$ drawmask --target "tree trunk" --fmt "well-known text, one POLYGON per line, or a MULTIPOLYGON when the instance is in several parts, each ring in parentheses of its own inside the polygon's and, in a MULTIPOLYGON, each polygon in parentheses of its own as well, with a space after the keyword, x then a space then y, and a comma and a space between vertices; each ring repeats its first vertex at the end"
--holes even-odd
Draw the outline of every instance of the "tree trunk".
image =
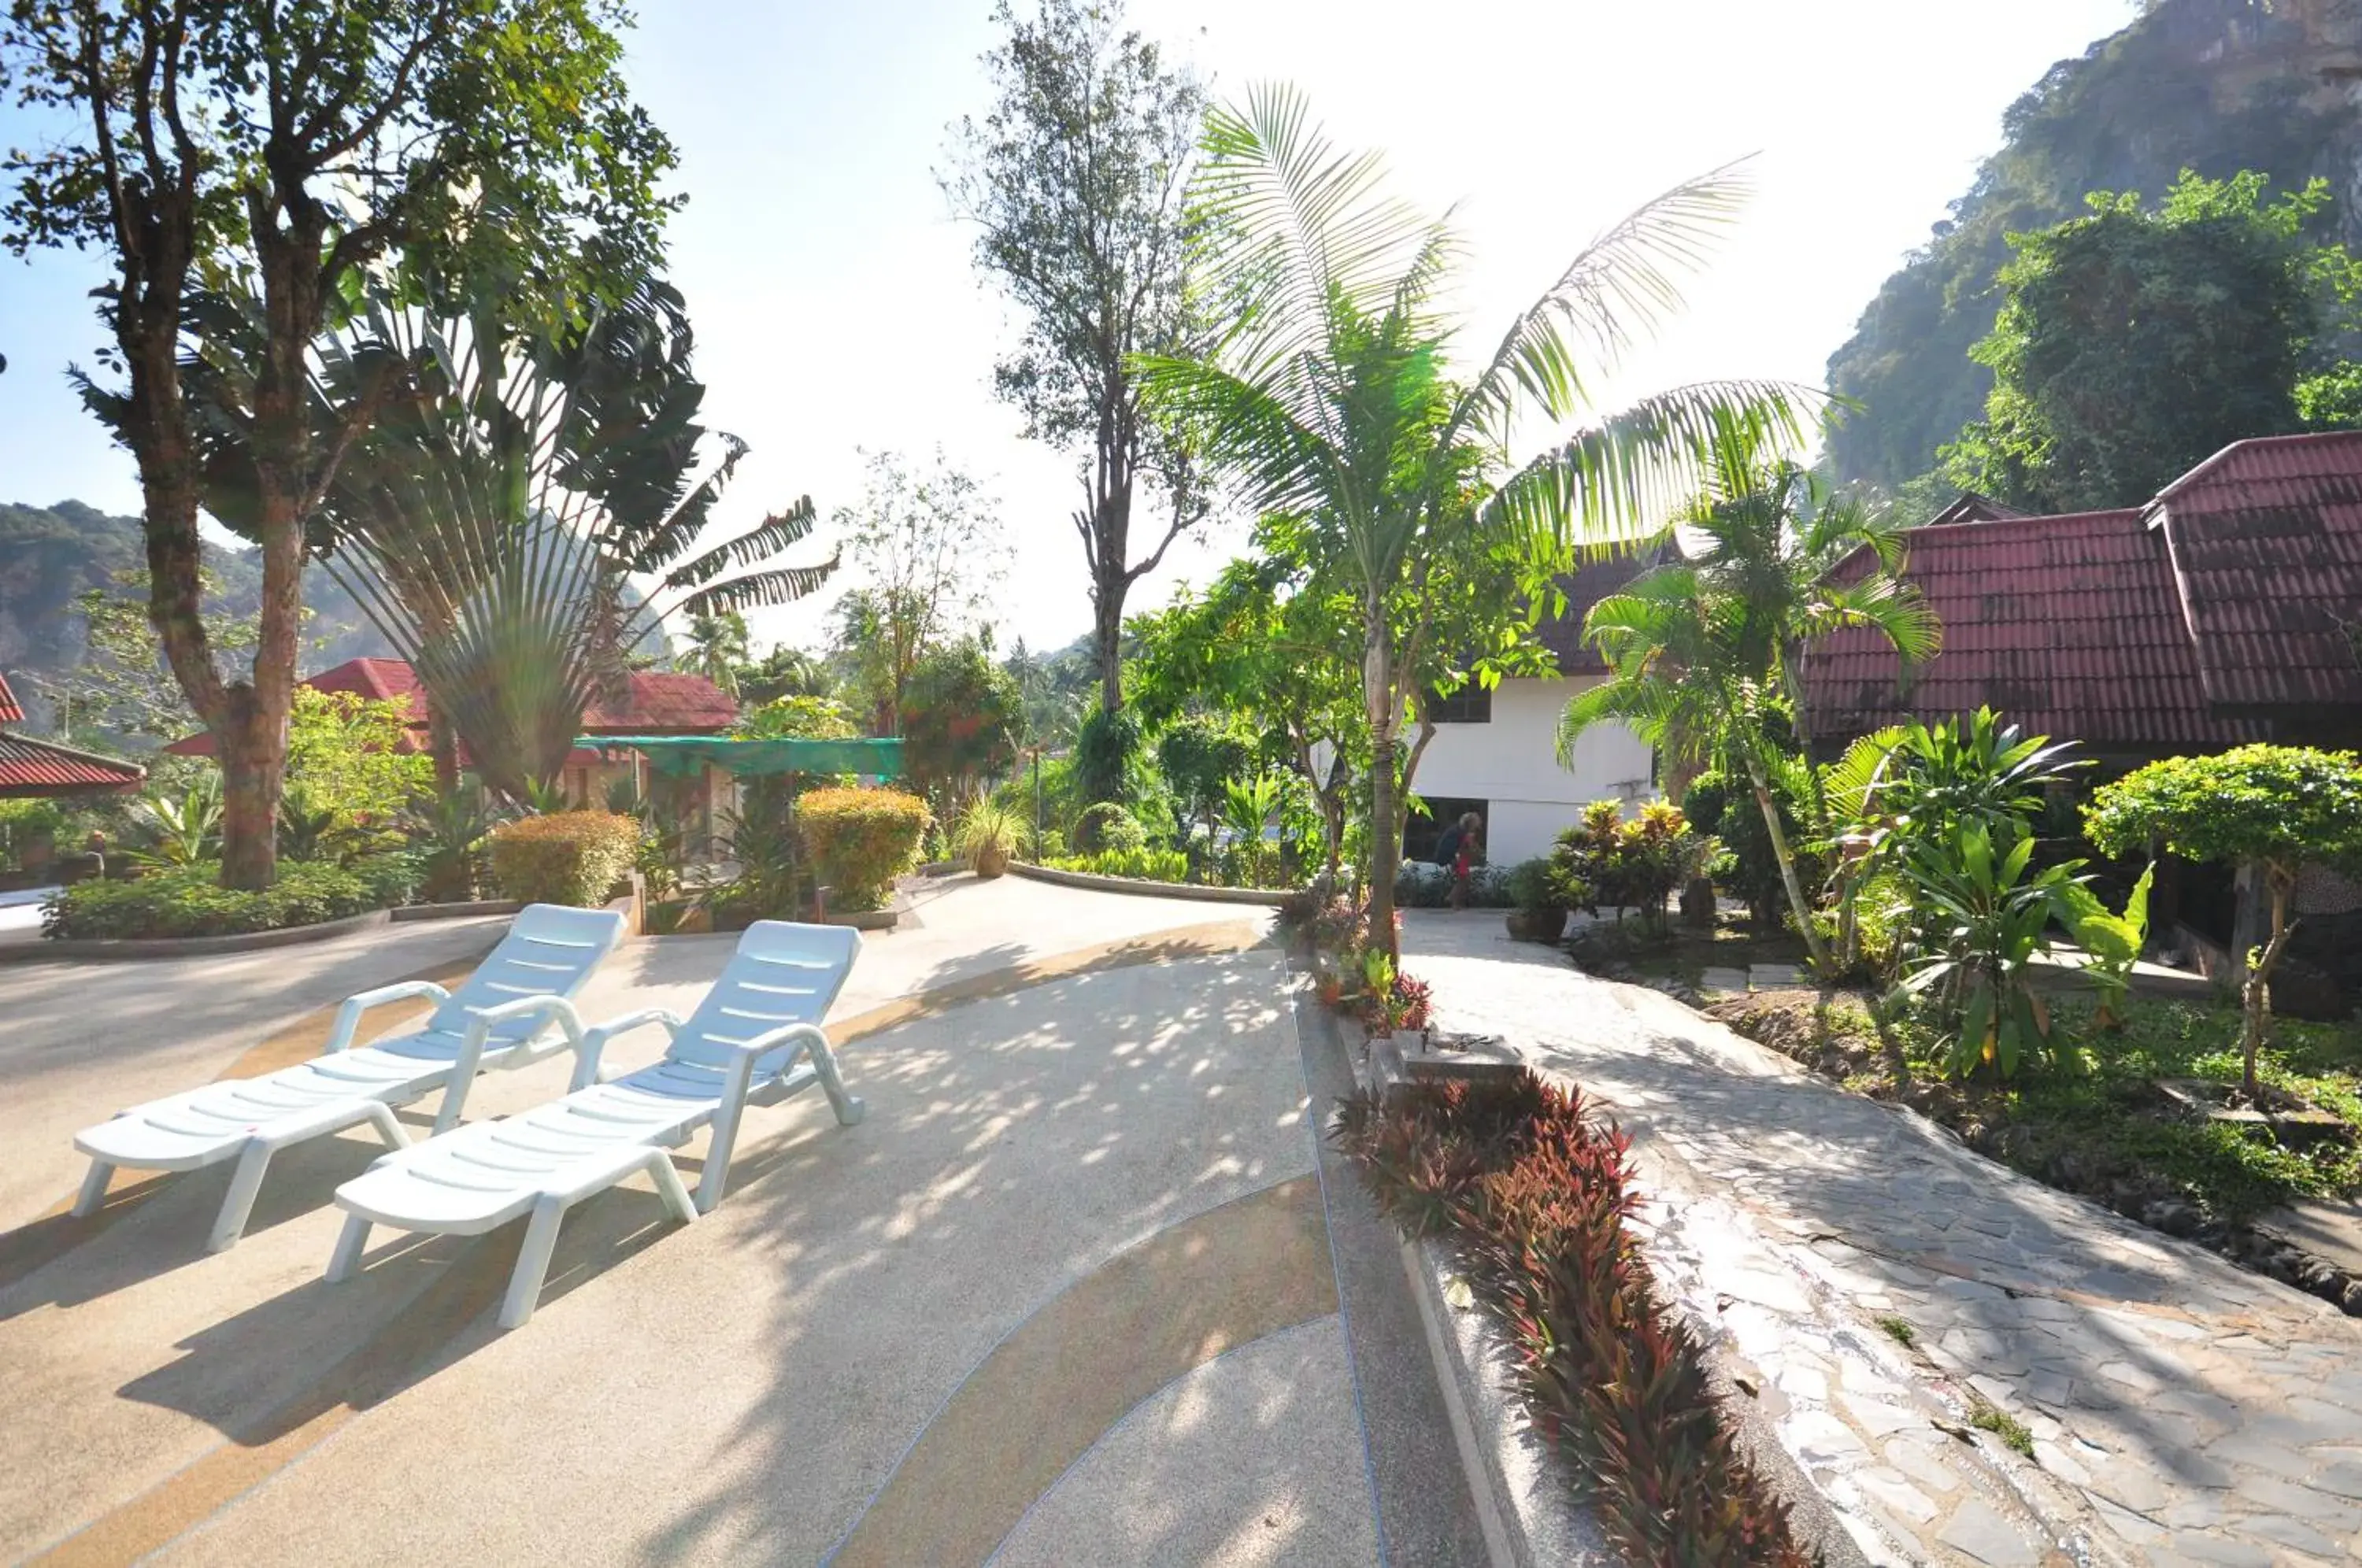
POLYGON ((1392 653, 1382 603, 1365 605, 1364 697, 1371 723, 1369 935, 1372 946, 1384 951, 1399 970, 1399 949, 1395 926, 1395 884, 1401 849, 1394 745, 1392 653))
POLYGON ((1805 896, 1795 867, 1794 855, 1779 819, 1778 810, 1762 762, 1749 752, 1748 767, 1755 798, 1763 817, 1790 903, 1816 973, 1826 978, 1830 971, 1827 952, 1813 922, 1811 905, 1805 896))
POLYGON ((2247 969, 2241 988, 2243 1007, 2242 1050, 2244 1088, 2252 1104, 2259 1106, 2260 1091, 2257 1069, 2257 1057, 2268 1030, 2270 1011, 2268 979, 2292 932, 2286 915, 2295 879, 2293 868, 2284 875, 2277 867, 2256 867, 2257 875, 2269 883, 2270 939, 2247 969))
POLYGON ((457 734, 448 718, 430 701, 427 708, 428 747, 434 768, 435 787, 438 798, 447 801, 457 796, 460 781, 457 734))
POLYGON ((1100 672, 1100 700, 1103 712, 1114 713, 1122 703, 1120 636, 1123 605, 1129 584, 1119 558, 1112 569, 1103 567, 1094 586, 1094 647, 1100 672))

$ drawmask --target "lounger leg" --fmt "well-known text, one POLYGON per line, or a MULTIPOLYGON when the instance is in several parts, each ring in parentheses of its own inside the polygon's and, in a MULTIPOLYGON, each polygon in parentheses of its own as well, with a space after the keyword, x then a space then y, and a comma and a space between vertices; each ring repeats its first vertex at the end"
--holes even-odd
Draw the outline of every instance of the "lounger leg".
POLYGON ((208 1252, 218 1253, 229 1249, 240 1239, 273 1152, 272 1145, 255 1138, 245 1145, 208 1242, 208 1252))
POLYGON ((694 1221, 698 1217, 699 1211, 668 1154, 662 1150, 652 1150, 646 1166, 653 1179, 661 1198, 676 1216, 685 1222, 694 1221))
POLYGON ((695 1194, 695 1206, 701 1213, 711 1212, 722 1199, 726 1189, 730 1161, 743 1111, 743 1102, 726 1097, 714 1119, 701 1177, 695 1194))
POLYGON ((392 1107, 382 1102, 372 1102, 369 1108, 369 1120, 390 1150, 398 1150, 409 1146, 411 1141, 406 1131, 401 1124, 392 1107))
POLYGON ((349 1278, 358 1271, 372 1226, 370 1220, 359 1214, 348 1214, 332 1254, 326 1275, 328 1283, 340 1283, 349 1278))
POLYGON ((97 1212, 103 1205, 115 1166, 111 1162, 93 1158, 72 1211, 75 1217, 87 1217, 97 1212))
POLYGON ((851 1126, 860 1123, 866 1114, 866 1102, 847 1092, 842 1081, 833 1050, 826 1043, 815 1042, 810 1047, 810 1056, 817 1077, 841 1125, 851 1126))
POLYGON ((535 1203, 498 1320, 503 1331, 520 1328, 528 1322, 535 1308, 566 1207, 564 1198, 545 1193, 535 1203))

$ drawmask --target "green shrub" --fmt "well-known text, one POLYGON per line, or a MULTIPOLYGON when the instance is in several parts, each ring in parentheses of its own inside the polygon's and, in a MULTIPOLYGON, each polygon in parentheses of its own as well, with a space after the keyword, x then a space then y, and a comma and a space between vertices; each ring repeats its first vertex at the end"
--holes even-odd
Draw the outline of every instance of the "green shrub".
POLYGON ((896 878, 913 867, 933 818, 926 803, 918 796, 887 789, 830 788, 809 790, 796 802, 799 828, 818 880, 830 889, 831 906, 848 912, 882 908, 896 878))
MULTIPOLYGON (((1759 926, 1777 926, 1786 900, 1781 867, 1760 810, 1747 778, 1709 771, 1692 781, 1684 792, 1682 808, 1694 831, 1716 838, 1721 848, 1707 868, 1719 889, 1748 903, 1751 920, 1759 926)), ((1792 848, 1806 841, 1810 807, 1792 782, 1775 780, 1772 792, 1783 831, 1792 848)), ((1801 883, 1809 890, 1826 879, 1826 869, 1812 856, 1800 854, 1797 868, 1801 883)))
POLYGON ((1141 846, 1130 849, 1111 849, 1094 854, 1053 857, 1045 862, 1051 868, 1097 875, 1178 883, 1187 878, 1188 860, 1185 851, 1141 846))
POLYGON ((235 934, 324 922, 410 901, 420 874, 415 859, 404 854, 362 859, 346 867, 325 862, 282 864, 274 886, 256 892, 219 888, 220 863, 205 862, 158 871, 134 880, 84 881, 62 889, 44 906, 44 935, 55 939, 138 939, 235 934))
POLYGON ((529 817, 502 824, 490 834, 489 854, 493 883, 502 899, 594 908, 604 905, 614 884, 630 872, 641 842, 641 824, 634 818, 603 812, 579 811, 529 817))
POLYGON ((1712 842, 1693 831, 1681 810, 1661 802, 1650 803, 1631 820, 1624 820, 1618 801, 1600 801, 1586 807, 1578 824, 1560 834, 1551 857, 1552 877, 1563 904, 1571 909, 1634 908, 1653 923, 1662 923, 1666 900, 1699 870, 1712 842))
POLYGON ((1504 1083, 1408 1084, 1380 1102, 1358 1094, 1343 1102, 1335 1139, 1358 1162, 1380 1205, 1407 1234, 1451 1240, 1477 1296, 1509 1340, 1519 1390, 1538 1430, 1585 1474, 1587 1497, 1615 1544, 1634 1562, 1796 1565, 1813 1561, 1792 1537, 1786 1507, 1741 1452, 1710 1388, 1705 1357, 1677 1314, 1668 1310, 1629 1223, 1635 1206, 1626 1134, 1593 1124, 1578 1092, 1551 1088, 1528 1072, 1504 1083))
POLYGON ((1087 808, 1077 820, 1073 840, 1077 850, 1084 853, 1138 851, 1147 846, 1148 837, 1146 830, 1126 807, 1111 801, 1102 801, 1087 808))

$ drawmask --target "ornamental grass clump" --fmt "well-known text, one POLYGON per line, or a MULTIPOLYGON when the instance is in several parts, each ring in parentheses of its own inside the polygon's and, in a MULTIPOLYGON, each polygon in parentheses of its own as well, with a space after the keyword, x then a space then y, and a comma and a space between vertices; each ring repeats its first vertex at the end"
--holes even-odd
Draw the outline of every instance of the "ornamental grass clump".
POLYGON ((1628 1140, 1613 1126, 1595 1126, 1580 1096, 1523 1073, 1503 1083, 1419 1083, 1396 1088, 1383 1103, 1357 1094, 1343 1103, 1335 1137, 1360 1164, 1382 1208, 1412 1237, 1440 1237, 1456 1245, 1473 1288, 1509 1337, 1523 1399, 1538 1429, 1592 1484, 1586 1496, 1616 1543, 1636 1562, 1670 1568, 1732 1564, 1802 1565, 1813 1561, 1790 1530, 1787 1507, 1738 1452, 1710 1390, 1700 1349, 1662 1301, 1628 1223, 1635 1201, 1628 1181, 1628 1140))
POLYGON ((806 791, 796 802, 796 823, 819 881, 830 889, 831 906, 849 912, 881 909, 897 878, 913 868, 933 817, 923 799, 890 789, 824 788, 806 791))
POLYGON ((502 899, 594 908, 605 904, 612 889, 632 868, 641 843, 642 828, 636 818, 605 812, 580 811, 528 817, 502 823, 491 834, 489 856, 493 882, 502 899))

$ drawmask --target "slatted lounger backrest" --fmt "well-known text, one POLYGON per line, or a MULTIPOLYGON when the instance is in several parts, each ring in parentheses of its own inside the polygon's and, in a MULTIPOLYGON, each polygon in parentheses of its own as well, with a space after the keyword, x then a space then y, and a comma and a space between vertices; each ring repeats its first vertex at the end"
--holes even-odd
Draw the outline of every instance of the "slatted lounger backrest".
MULTIPOLYGON (((624 933, 624 917, 614 911, 533 903, 517 913, 506 935, 460 988, 438 1007, 428 1024, 428 1031, 459 1035, 468 1026, 469 1010, 489 1007, 526 996, 555 994, 574 999, 602 959, 619 944, 624 933)), ((546 1020, 525 1019, 497 1025, 487 1037, 493 1043, 508 1043, 532 1036, 546 1026, 546 1020)))
MULTIPOLYGON (((859 933, 851 928, 763 920, 748 927, 724 971, 679 1033, 668 1055, 673 1060, 724 1068, 732 1057, 718 1045, 744 1043, 786 1023, 821 1023, 842 988, 861 945, 859 933)), ((778 1071, 789 1046, 758 1058, 756 1077, 778 1071)))

